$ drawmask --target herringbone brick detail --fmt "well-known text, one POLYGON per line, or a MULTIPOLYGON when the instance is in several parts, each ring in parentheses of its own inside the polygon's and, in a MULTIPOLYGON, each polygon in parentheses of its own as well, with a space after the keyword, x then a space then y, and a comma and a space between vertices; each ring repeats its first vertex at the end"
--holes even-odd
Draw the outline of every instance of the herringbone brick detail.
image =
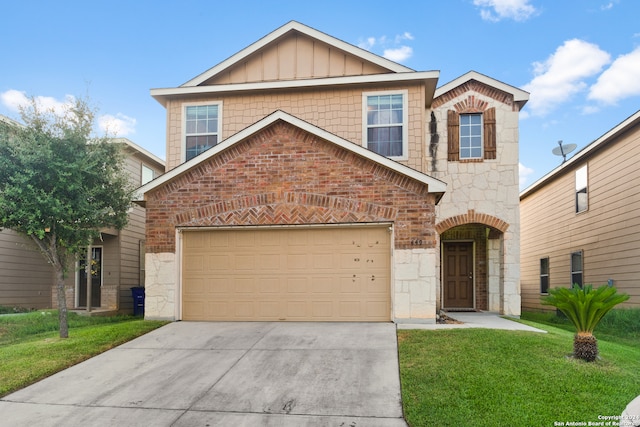
POLYGON ((420 247, 435 247, 435 196, 429 193, 426 185, 360 156, 284 122, 278 122, 211 158, 180 176, 147 194, 147 252, 175 252, 175 231, 177 227, 209 227, 235 225, 286 225, 378 222, 394 224, 396 248, 420 247))

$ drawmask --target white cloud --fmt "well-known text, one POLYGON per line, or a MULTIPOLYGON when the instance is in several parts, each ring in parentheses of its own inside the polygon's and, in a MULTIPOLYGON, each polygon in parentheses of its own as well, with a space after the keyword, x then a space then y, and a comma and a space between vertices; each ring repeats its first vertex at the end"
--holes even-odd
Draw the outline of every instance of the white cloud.
POLYGON ((401 62, 410 58, 413 54, 413 48, 402 43, 408 40, 411 41, 415 39, 412 34, 408 32, 404 32, 404 33, 397 35, 392 39, 387 38, 387 36, 375 37, 369 37, 358 43, 358 47, 369 51, 373 51, 375 47, 382 51, 382 56, 390 60, 397 62, 401 62))
POLYGON ((524 21, 528 19, 532 16, 537 13, 536 8, 529 3, 529 0, 473 0, 473 4, 481 8, 480 14, 483 20, 497 22, 503 19, 512 19, 516 21, 524 21))
POLYGON ((519 184, 520 188, 524 188, 527 183, 528 179, 529 176, 534 173, 534 170, 525 166, 521 163, 519 163, 519 184))
POLYGON ((370 50, 376 45, 376 41, 375 37, 368 37, 367 39, 358 43, 358 47, 359 47, 366 50, 370 50))
MULTIPOLYGON (((39 96, 33 97, 38 108, 44 111, 50 111, 59 116, 64 116, 69 108, 73 103, 75 99, 72 95, 66 95, 64 102, 51 97, 39 96)), ((29 107, 31 105, 31 101, 25 92, 19 91, 14 89, 10 89, 0 95, 2 102, 6 107, 13 111, 18 112, 23 108, 29 107)))
POLYGON ((98 125, 101 131, 105 132, 111 136, 122 137, 135 133, 136 119, 127 116, 119 112, 116 116, 110 115, 104 115, 98 118, 98 125))
POLYGON ((608 2, 608 3, 601 6, 601 10, 609 10, 613 8, 614 4, 614 2, 612 1, 608 2))
POLYGON ((579 92, 585 90, 587 86, 584 79, 598 74, 610 60, 610 55, 595 45, 579 39, 573 39, 567 41, 543 62, 537 62, 533 64, 535 78, 522 88, 530 93, 530 99, 527 105, 532 116, 544 116, 579 92))
POLYGON ((588 99, 597 101, 611 105, 622 99, 640 95, 640 46, 628 54, 619 56, 598 78, 597 82, 591 87, 588 95, 588 99))
POLYGON ((395 62, 402 62, 406 60, 411 57, 413 53, 413 48, 406 46, 402 46, 394 49, 385 49, 383 55, 386 58, 395 62))
MULTIPOLYGON (((136 119, 127 116, 119 112, 115 116, 106 114, 97 119, 98 128, 103 132, 107 133, 111 136, 126 136, 135 133, 136 119)), ((44 112, 52 112, 55 116, 64 117, 69 113, 69 108, 73 106, 76 98, 71 95, 66 95, 64 100, 59 100, 52 97, 40 96, 33 97, 38 108, 44 112)), ((0 94, 0 100, 4 106, 13 111, 20 112, 21 108, 27 108, 31 106, 31 100, 25 92, 11 89, 0 94)))

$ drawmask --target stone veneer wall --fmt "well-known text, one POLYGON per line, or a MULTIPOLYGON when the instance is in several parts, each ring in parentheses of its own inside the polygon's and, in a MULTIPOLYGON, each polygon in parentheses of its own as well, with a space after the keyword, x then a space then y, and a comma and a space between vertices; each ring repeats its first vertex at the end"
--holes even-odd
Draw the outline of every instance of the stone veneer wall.
MULTIPOLYGON (((519 111, 510 95, 474 81, 470 81, 434 100, 432 107, 438 126, 439 141, 434 171, 429 161, 429 174, 447 183, 447 191, 436 208, 437 224, 442 225, 452 222, 453 218, 464 219, 490 226, 504 231, 501 241, 489 240, 487 273, 488 307, 493 311, 499 306, 502 313, 516 316, 520 314, 519 210, 518 127, 519 111), (495 107, 496 123, 496 160, 447 161, 447 110, 480 112, 495 107), (503 299, 501 304, 495 299, 503 299)), ((450 225, 462 225, 462 221, 450 225)))
POLYGON ((438 273, 436 251, 435 247, 428 249, 418 249, 398 250, 394 251, 394 262, 393 307, 394 321, 401 323, 407 322, 416 323, 436 323, 436 304, 438 280, 437 279, 438 273))

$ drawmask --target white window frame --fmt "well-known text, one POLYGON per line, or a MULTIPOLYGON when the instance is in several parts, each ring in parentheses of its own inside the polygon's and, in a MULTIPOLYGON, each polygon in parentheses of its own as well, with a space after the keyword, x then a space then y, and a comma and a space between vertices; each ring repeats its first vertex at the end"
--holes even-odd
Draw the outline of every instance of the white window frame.
POLYGON ((385 156, 390 159, 397 160, 408 160, 409 156, 408 151, 408 130, 409 126, 408 117, 408 90, 396 90, 394 91, 378 91, 362 92, 362 146, 368 149, 368 131, 369 127, 367 122, 368 112, 367 106, 369 97, 374 96, 397 95, 402 95, 403 100, 402 113, 402 156, 385 156))
POLYGON ((459 160, 469 160, 484 159, 484 115, 481 113, 460 113, 458 127, 459 125, 459 160), (479 116, 480 118, 479 128, 480 130, 480 156, 463 156, 463 149, 462 144, 463 138, 462 131, 464 126, 470 127, 470 125, 462 125, 462 117, 466 116, 479 116))
POLYGON ((156 173, 154 169, 147 165, 143 163, 141 165, 141 181, 140 185, 144 185, 149 182, 156 178, 156 173), (151 179, 145 180, 145 170, 150 171, 151 173, 151 179))
POLYGON ((540 259, 540 293, 544 295, 549 294, 550 284, 550 257, 544 257, 540 259), (543 262, 546 262, 546 271, 544 271, 543 266, 543 262), (543 283, 546 279, 546 289, 543 289, 543 283))
POLYGON ((588 211, 589 207, 588 195, 588 165, 586 164, 575 170, 575 212, 580 213, 588 211), (580 202, 579 198, 584 198, 583 203, 580 202))
POLYGON ((222 140, 222 127, 223 105, 223 101, 202 101, 204 102, 182 103, 182 120, 181 143, 181 161, 184 162, 186 161, 186 145, 187 131, 186 120, 187 114, 186 115, 187 107, 200 106, 211 106, 218 105, 218 127, 217 131, 218 141, 218 145, 222 140))
POLYGON ((570 287, 573 287, 574 283, 576 283, 582 288, 584 285, 584 253, 581 249, 577 251, 571 252, 570 259, 571 282, 570 287), (580 260, 580 264, 579 269, 576 269, 574 263, 574 257, 576 257, 580 260), (573 278, 579 275, 580 278, 579 283, 573 278))

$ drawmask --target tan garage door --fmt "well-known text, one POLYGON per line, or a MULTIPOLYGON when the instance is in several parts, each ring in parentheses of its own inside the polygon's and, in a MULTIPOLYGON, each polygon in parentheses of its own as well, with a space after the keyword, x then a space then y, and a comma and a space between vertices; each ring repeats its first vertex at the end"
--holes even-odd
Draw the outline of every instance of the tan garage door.
POLYGON ((182 269, 182 316, 184 320, 253 321, 390 321, 390 232, 388 226, 378 227, 256 228, 197 231, 183 230, 182 269))

